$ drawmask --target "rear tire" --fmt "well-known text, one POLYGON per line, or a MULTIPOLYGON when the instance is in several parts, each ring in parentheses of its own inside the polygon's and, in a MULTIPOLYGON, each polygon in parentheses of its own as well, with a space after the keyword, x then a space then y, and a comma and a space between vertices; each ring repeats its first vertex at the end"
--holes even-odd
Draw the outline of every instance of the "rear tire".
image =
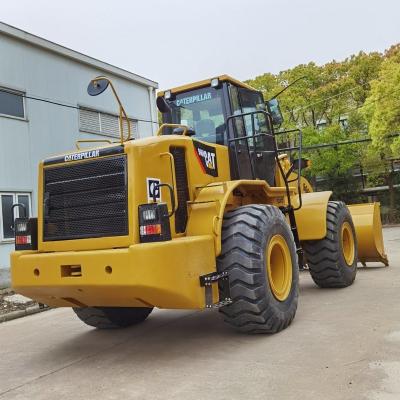
POLYGON ((153 308, 116 307, 115 307, 87 307, 83 308, 73 308, 73 310, 80 320, 86 324, 101 329, 114 329, 127 327, 144 321, 152 311, 153 308))
POLYGON ((287 327, 292 321, 296 312, 298 300, 298 265, 296 251, 292 233, 281 211, 276 207, 269 205, 252 205, 238 208, 225 214, 222 229, 222 250, 220 255, 217 259, 217 268, 219 272, 228 271, 229 275, 232 303, 219 309, 225 321, 239 331, 249 333, 275 333, 287 327))
POLYGON ((313 280, 319 287, 326 288, 337 288, 350 286, 354 282, 357 271, 357 241, 355 231, 350 212, 343 202, 329 201, 327 211, 327 233, 325 238, 320 240, 310 241, 302 243, 307 263, 313 280))

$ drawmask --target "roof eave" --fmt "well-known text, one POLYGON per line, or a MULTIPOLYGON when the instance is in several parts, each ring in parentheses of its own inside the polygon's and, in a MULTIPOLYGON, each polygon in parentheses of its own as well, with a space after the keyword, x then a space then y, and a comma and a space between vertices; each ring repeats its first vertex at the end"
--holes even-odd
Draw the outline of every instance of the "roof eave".
POLYGON ((96 68, 102 71, 111 73, 114 75, 133 82, 149 87, 158 88, 158 83, 123 69, 99 60, 55 43, 32 34, 7 24, 0 22, 0 33, 21 41, 26 42, 32 45, 66 57, 73 60, 96 68))

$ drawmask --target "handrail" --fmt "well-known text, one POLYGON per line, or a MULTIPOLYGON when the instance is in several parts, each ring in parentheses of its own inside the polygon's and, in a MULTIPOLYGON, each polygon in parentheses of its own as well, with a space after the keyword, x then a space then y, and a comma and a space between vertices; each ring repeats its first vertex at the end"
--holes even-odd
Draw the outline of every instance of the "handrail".
POLYGON ((183 128, 183 132, 182 135, 185 136, 186 136, 189 128, 187 125, 179 124, 165 123, 160 126, 157 132, 157 136, 160 136, 162 133, 164 128, 183 128))
MULTIPOLYGON (((13 217, 14 215, 14 208, 17 207, 20 209, 21 208, 24 212, 24 217, 22 218, 26 218, 27 216, 27 212, 26 207, 24 204, 20 203, 14 203, 11 207, 11 213, 13 217)), ((12 223, 11 227, 10 225, 11 230, 15 232, 15 218, 13 218, 12 223)))
MULTIPOLYGON (((302 206, 301 183, 301 164, 299 161, 297 169, 297 178, 290 181, 288 179, 291 173, 293 172, 294 168, 290 168, 288 172, 285 174, 282 167, 281 172, 283 175, 284 179, 288 184, 297 180, 297 186, 299 201, 299 207, 293 208, 293 212, 299 210, 302 206)), ((290 129, 277 132, 276 135, 280 135, 281 134, 298 132, 298 138, 299 142, 298 146, 293 146, 289 148, 285 148, 279 149, 277 148, 278 153, 284 153, 288 151, 294 151, 292 150, 298 151, 298 159, 301 160, 302 154, 302 131, 299 129, 290 129)))
POLYGON ((111 140, 103 139, 84 139, 82 140, 77 140, 76 143, 76 147, 79 151, 81 148, 79 146, 80 143, 91 143, 102 142, 110 144, 112 144, 112 142, 111 140))
POLYGON ((164 152, 159 155, 161 157, 165 156, 169 157, 170 161, 170 166, 172 182, 172 186, 174 194, 175 205, 175 209, 173 209, 173 213, 174 213, 178 210, 179 206, 179 201, 176 188, 177 188, 175 172, 175 161, 173 155, 169 152, 164 152))
POLYGON ((288 178, 290 174, 286 174, 280 162, 280 154, 282 150, 278 148, 275 137, 284 133, 299 132, 299 145, 292 148, 293 150, 297 150, 299 153, 299 159, 301 158, 302 148, 302 132, 298 129, 292 129, 278 132, 274 132, 272 117, 270 113, 264 110, 257 110, 230 116, 227 119, 227 125, 228 127, 230 122, 237 118, 243 118, 246 116, 251 116, 252 134, 244 136, 236 136, 236 130, 233 129, 234 138, 228 138, 228 143, 234 143, 236 156, 235 157, 239 175, 240 173, 240 167, 237 155, 237 142, 241 140, 245 141, 249 157, 252 176, 255 180, 255 167, 253 158, 251 157, 250 150, 249 140, 254 139, 254 151, 256 151, 255 146, 255 139, 259 137, 271 137, 273 138, 275 158, 278 165, 278 168, 284 180, 288 202, 288 206, 293 208, 293 211, 300 209, 302 205, 301 188, 301 166, 298 167, 297 186, 299 201, 298 207, 292 207, 290 195, 289 183, 288 178), (269 133, 255 133, 255 122, 254 118, 256 114, 261 114, 265 116, 269 133))
POLYGON ((131 130, 130 121, 127 114, 117 93, 111 80, 108 78, 104 76, 99 76, 91 80, 94 82, 94 83, 99 80, 106 80, 109 84, 116 100, 119 106, 119 120, 120 136, 120 140, 121 144, 125 141, 127 141, 131 139, 131 130), (126 139, 124 139, 124 135, 123 118, 126 120, 128 129, 128 135, 126 139))
MULTIPOLYGON (((167 183, 160 183, 155 185, 158 190, 162 190, 159 188, 163 187, 167 187, 169 189, 171 202, 171 210, 172 211, 168 212, 168 218, 170 218, 176 211, 177 210, 175 206, 175 192, 171 185, 167 183)), ((154 191, 153 197, 153 201, 156 202, 156 198, 155 200, 156 195, 154 191)))

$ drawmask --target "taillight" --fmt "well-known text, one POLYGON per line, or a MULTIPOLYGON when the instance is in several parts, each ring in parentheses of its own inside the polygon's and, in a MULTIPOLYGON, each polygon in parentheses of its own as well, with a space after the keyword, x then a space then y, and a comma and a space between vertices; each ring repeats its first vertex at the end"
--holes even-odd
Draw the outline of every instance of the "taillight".
POLYGON ((37 250, 38 246, 37 239, 38 235, 37 224, 37 218, 17 218, 14 223, 15 237, 15 250, 37 250))
POLYGON ((166 241, 171 239, 169 216, 167 205, 164 203, 155 203, 151 204, 144 204, 139 206, 139 228, 140 242, 144 243, 149 242, 166 241))
POLYGON ((140 234, 141 236, 154 235, 160 235, 162 232, 161 228, 161 224, 153 224, 149 225, 144 225, 140 226, 140 234))

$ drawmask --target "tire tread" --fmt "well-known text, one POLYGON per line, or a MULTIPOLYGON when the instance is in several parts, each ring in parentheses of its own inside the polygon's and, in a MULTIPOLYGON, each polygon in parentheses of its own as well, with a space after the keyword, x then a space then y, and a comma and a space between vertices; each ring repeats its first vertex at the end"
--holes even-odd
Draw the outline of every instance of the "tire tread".
MULTIPOLYGON (((260 268, 260 254, 265 250, 262 248, 263 238, 262 234, 271 220, 278 219, 287 226, 286 220, 279 209, 270 205, 250 205, 237 208, 225 214, 222 229, 222 251, 217 260, 218 271, 228 271, 230 278, 232 304, 221 308, 220 310, 226 322, 237 330, 248 333, 275 333, 287 327, 293 320, 297 306, 297 291, 288 315, 276 312, 266 300, 264 286, 265 277, 260 268)), ((293 242, 293 238, 288 226, 290 236, 293 242)), ((294 250, 294 241, 291 245, 294 250)))
POLYGON ((139 323, 145 320, 154 308, 147 308, 143 307, 139 308, 127 307, 84 307, 82 308, 73 308, 73 310, 81 321, 90 326, 100 329, 114 329, 126 327, 139 323))
MULTIPOLYGON (((327 209, 327 233, 326 237, 320 240, 303 242, 303 247, 306 257, 311 276, 314 281, 319 287, 326 288, 336 288, 345 287, 351 285, 355 278, 355 273, 351 275, 345 272, 345 268, 349 268, 341 262, 340 232, 340 216, 345 214, 348 219, 351 223, 354 232, 350 214, 345 204, 340 201, 329 201, 327 209)), ((356 238, 354 234, 355 245, 356 247, 356 238)), ((357 259, 357 253, 355 253, 355 259, 357 259)), ((354 270, 356 273, 356 268, 352 267, 354 270)))

